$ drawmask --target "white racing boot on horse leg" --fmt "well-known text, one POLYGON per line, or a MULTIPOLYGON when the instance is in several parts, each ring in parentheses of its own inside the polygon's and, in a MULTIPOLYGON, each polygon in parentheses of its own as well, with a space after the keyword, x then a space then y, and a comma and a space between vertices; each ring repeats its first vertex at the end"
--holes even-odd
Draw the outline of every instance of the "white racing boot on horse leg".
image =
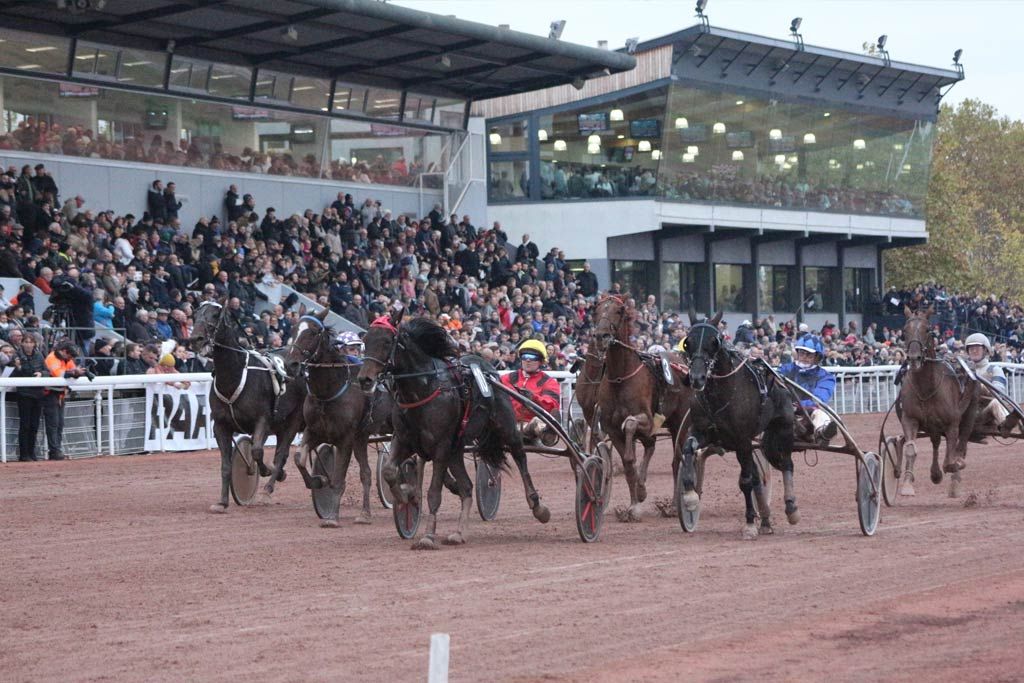
POLYGON ((916 447, 913 442, 907 441, 903 447, 903 467, 904 471, 902 479, 899 486, 899 495, 908 496, 915 496, 913 467, 916 456, 916 447))

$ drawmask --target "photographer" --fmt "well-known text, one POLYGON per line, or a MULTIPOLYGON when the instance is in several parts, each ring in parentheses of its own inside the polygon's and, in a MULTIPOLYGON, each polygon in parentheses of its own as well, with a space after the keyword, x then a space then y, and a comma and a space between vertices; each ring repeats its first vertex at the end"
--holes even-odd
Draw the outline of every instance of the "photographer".
MULTIPOLYGON (((64 460, 64 456, 61 448, 64 426, 65 399, 68 389, 63 387, 52 387, 44 390, 42 411, 44 420, 50 460, 64 460)), ((51 353, 45 359, 45 366, 49 376, 54 377, 76 378, 88 375, 87 370, 78 368, 73 359, 77 352, 75 345, 69 340, 65 339, 58 342, 51 353)))
MULTIPOLYGON (((45 389, 41 387, 20 387, 17 391, 17 399, 19 415, 18 439, 19 443, 19 461, 37 461, 36 442, 43 407, 44 393, 45 389)), ((42 353, 38 350, 37 336, 27 332, 21 339, 20 347, 13 361, 14 368, 13 377, 42 377, 47 371, 42 353)))
POLYGON ((72 337, 80 344, 84 346, 95 336, 93 308, 93 296, 90 291, 82 287, 70 273, 78 274, 76 269, 71 269, 69 275, 59 281, 53 289, 50 299, 50 304, 55 308, 53 319, 55 327, 59 327, 62 320, 68 322, 70 327, 76 328, 72 337))

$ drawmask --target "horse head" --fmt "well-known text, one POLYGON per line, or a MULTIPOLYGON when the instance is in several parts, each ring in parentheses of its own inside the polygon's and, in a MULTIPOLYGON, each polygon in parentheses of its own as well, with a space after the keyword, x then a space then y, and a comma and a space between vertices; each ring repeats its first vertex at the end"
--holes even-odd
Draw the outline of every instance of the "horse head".
POLYGON ((914 312, 906 305, 904 311, 907 321, 903 329, 903 337, 908 361, 911 369, 916 370, 921 368, 926 358, 935 358, 935 339, 932 333, 929 318, 934 312, 934 306, 930 306, 927 310, 914 312))
POLYGON ((620 295, 607 295, 599 301, 596 308, 593 335, 594 345, 598 353, 602 356, 607 353, 609 347, 614 339, 628 341, 629 333, 629 325, 632 319, 632 312, 627 303, 620 295))
POLYGON ((363 359, 363 364, 357 377, 361 388, 365 393, 371 393, 379 380, 380 375, 393 370, 395 353, 398 345, 399 330, 403 315, 403 310, 399 310, 387 316, 382 316, 373 321, 363 339, 365 347, 363 359))
POLYGON ((223 304, 215 301, 204 301, 199 305, 194 314, 194 325, 190 336, 190 340, 193 350, 200 355, 209 355, 209 351, 219 325, 223 311, 223 304))
POLYGON ((294 376, 299 367, 304 363, 316 361, 329 346, 330 330, 324 323, 329 309, 325 308, 320 313, 300 317, 293 341, 290 346, 285 360, 289 374, 294 376))
POLYGON ((720 310, 712 319, 702 322, 697 322, 696 316, 691 313, 691 326, 684 341, 684 350, 689 362, 689 371, 690 385, 697 391, 703 391, 714 366, 715 360, 723 346, 723 342, 718 327, 723 314, 720 310))

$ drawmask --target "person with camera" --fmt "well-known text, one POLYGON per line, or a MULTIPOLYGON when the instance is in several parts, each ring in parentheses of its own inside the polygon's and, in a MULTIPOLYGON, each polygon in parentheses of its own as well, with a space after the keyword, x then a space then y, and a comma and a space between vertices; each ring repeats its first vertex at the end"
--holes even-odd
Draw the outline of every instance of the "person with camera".
MULTIPOLYGON (((48 446, 49 460, 63 460, 62 443, 64 424, 65 399, 68 391, 67 387, 51 387, 44 390, 42 410, 48 446)), ((75 378, 91 375, 87 370, 77 367, 74 360, 77 350, 73 342, 67 339, 61 339, 54 347, 53 351, 44 360, 47 373, 50 377, 75 378)))
MULTIPOLYGON (((19 461, 37 461, 36 444, 39 426, 43 408, 44 388, 22 386, 17 389, 17 400, 19 415, 18 439, 19 443, 19 461)), ((48 374, 43 355, 39 349, 36 335, 26 332, 21 338, 19 347, 12 363, 14 367, 12 377, 42 377, 48 374)))
POLYGON ((79 345, 87 345, 95 335, 94 324, 94 298, 91 292, 80 285, 77 280, 78 269, 71 268, 68 275, 63 278, 56 284, 50 297, 50 302, 54 308, 53 324, 55 328, 66 327, 75 328, 73 337, 79 345))

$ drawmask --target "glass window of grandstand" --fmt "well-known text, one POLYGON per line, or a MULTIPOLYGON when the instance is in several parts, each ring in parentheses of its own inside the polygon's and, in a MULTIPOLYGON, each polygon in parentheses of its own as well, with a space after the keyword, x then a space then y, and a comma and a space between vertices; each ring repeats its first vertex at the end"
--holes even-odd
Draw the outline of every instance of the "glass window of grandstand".
POLYGON ((538 117, 537 138, 540 150, 541 199, 577 199, 657 195, 658 162, 662 157, 662 132, 667 88, 659 88, 609 103, 588 106, 538 117))
POLYGON ((708 201, 786 209, 912 216, 921 216, 935 126, 931 122, 855 113, 824 104, 790 103, 776 99, 672 85, 669 89, 665 140, 659 181, 667 198, 685 201, 708 201))
POLYGON ((759 297, 759 311, 772 313, 777 312, 794 312, 799 306, 797 292, 798 288, 796 268, 785 266, 763 265, 758 267, 757 282, 759 297))
POLYGON ((843 268, 843 283, 845 298, 846 312, 868 313, 874 289, 874 269, 866 268, 843 268))
POLYGON ((30 73, 66 73, 68 60, 69 41, 65 39, 49 36, 25 33, 11 30, 5 27, 2 34, 3 39, 0 43, 0 65, 30 73))
POLYGON ((641 301, 651 294, 655 294, 657 270, 653 261, 638 261, 612 260, 612 284, 620 284, 620 291, 628 294, 636 300, 641 301))
POLYGON ((714 264, 715 300, 714 305, 717 310, 727 311, 746 311, 752 309, 752 301, 748 301, 747 290, 745 280, 746 268, 741 265, 714 264))
POLYGON ((704 264, 667 262, 662 264, 660 283, 660 305, 664 311, 686 311, 692 308, 696 310, 707 308, 699 303, 698 292, 700 288, 700 274, 704 264))
POLYGON ((529 165, 527 160, 516 160, 512 161, 492 161, 490 165, 490 177, 488 187, 488 198, 492 200, 503 201, 521 199, 529 196, 529 165))
POLYGON ((488 146, 491 154, 507 152, 527 152, 528 144, 527 136, 528 126, 526 121, 519 120, 511 122, 488 125, 488 146))
POLYGON ((423 181, 424 187, 440 187, 443 181, 440 172, 440 157, 448 136, 388 123, 374 123, 337 119, 330 121, 330 157, 325 173, 334 180, 414 186, 420 174, 424 174, 423 181))
POLYGON ((826 267, 804 267, 804 283, 803 308, 805 312, 812 313, 826 311, 833 312, 838 310, 838 306, 835 277, 837 269, 826 267))

